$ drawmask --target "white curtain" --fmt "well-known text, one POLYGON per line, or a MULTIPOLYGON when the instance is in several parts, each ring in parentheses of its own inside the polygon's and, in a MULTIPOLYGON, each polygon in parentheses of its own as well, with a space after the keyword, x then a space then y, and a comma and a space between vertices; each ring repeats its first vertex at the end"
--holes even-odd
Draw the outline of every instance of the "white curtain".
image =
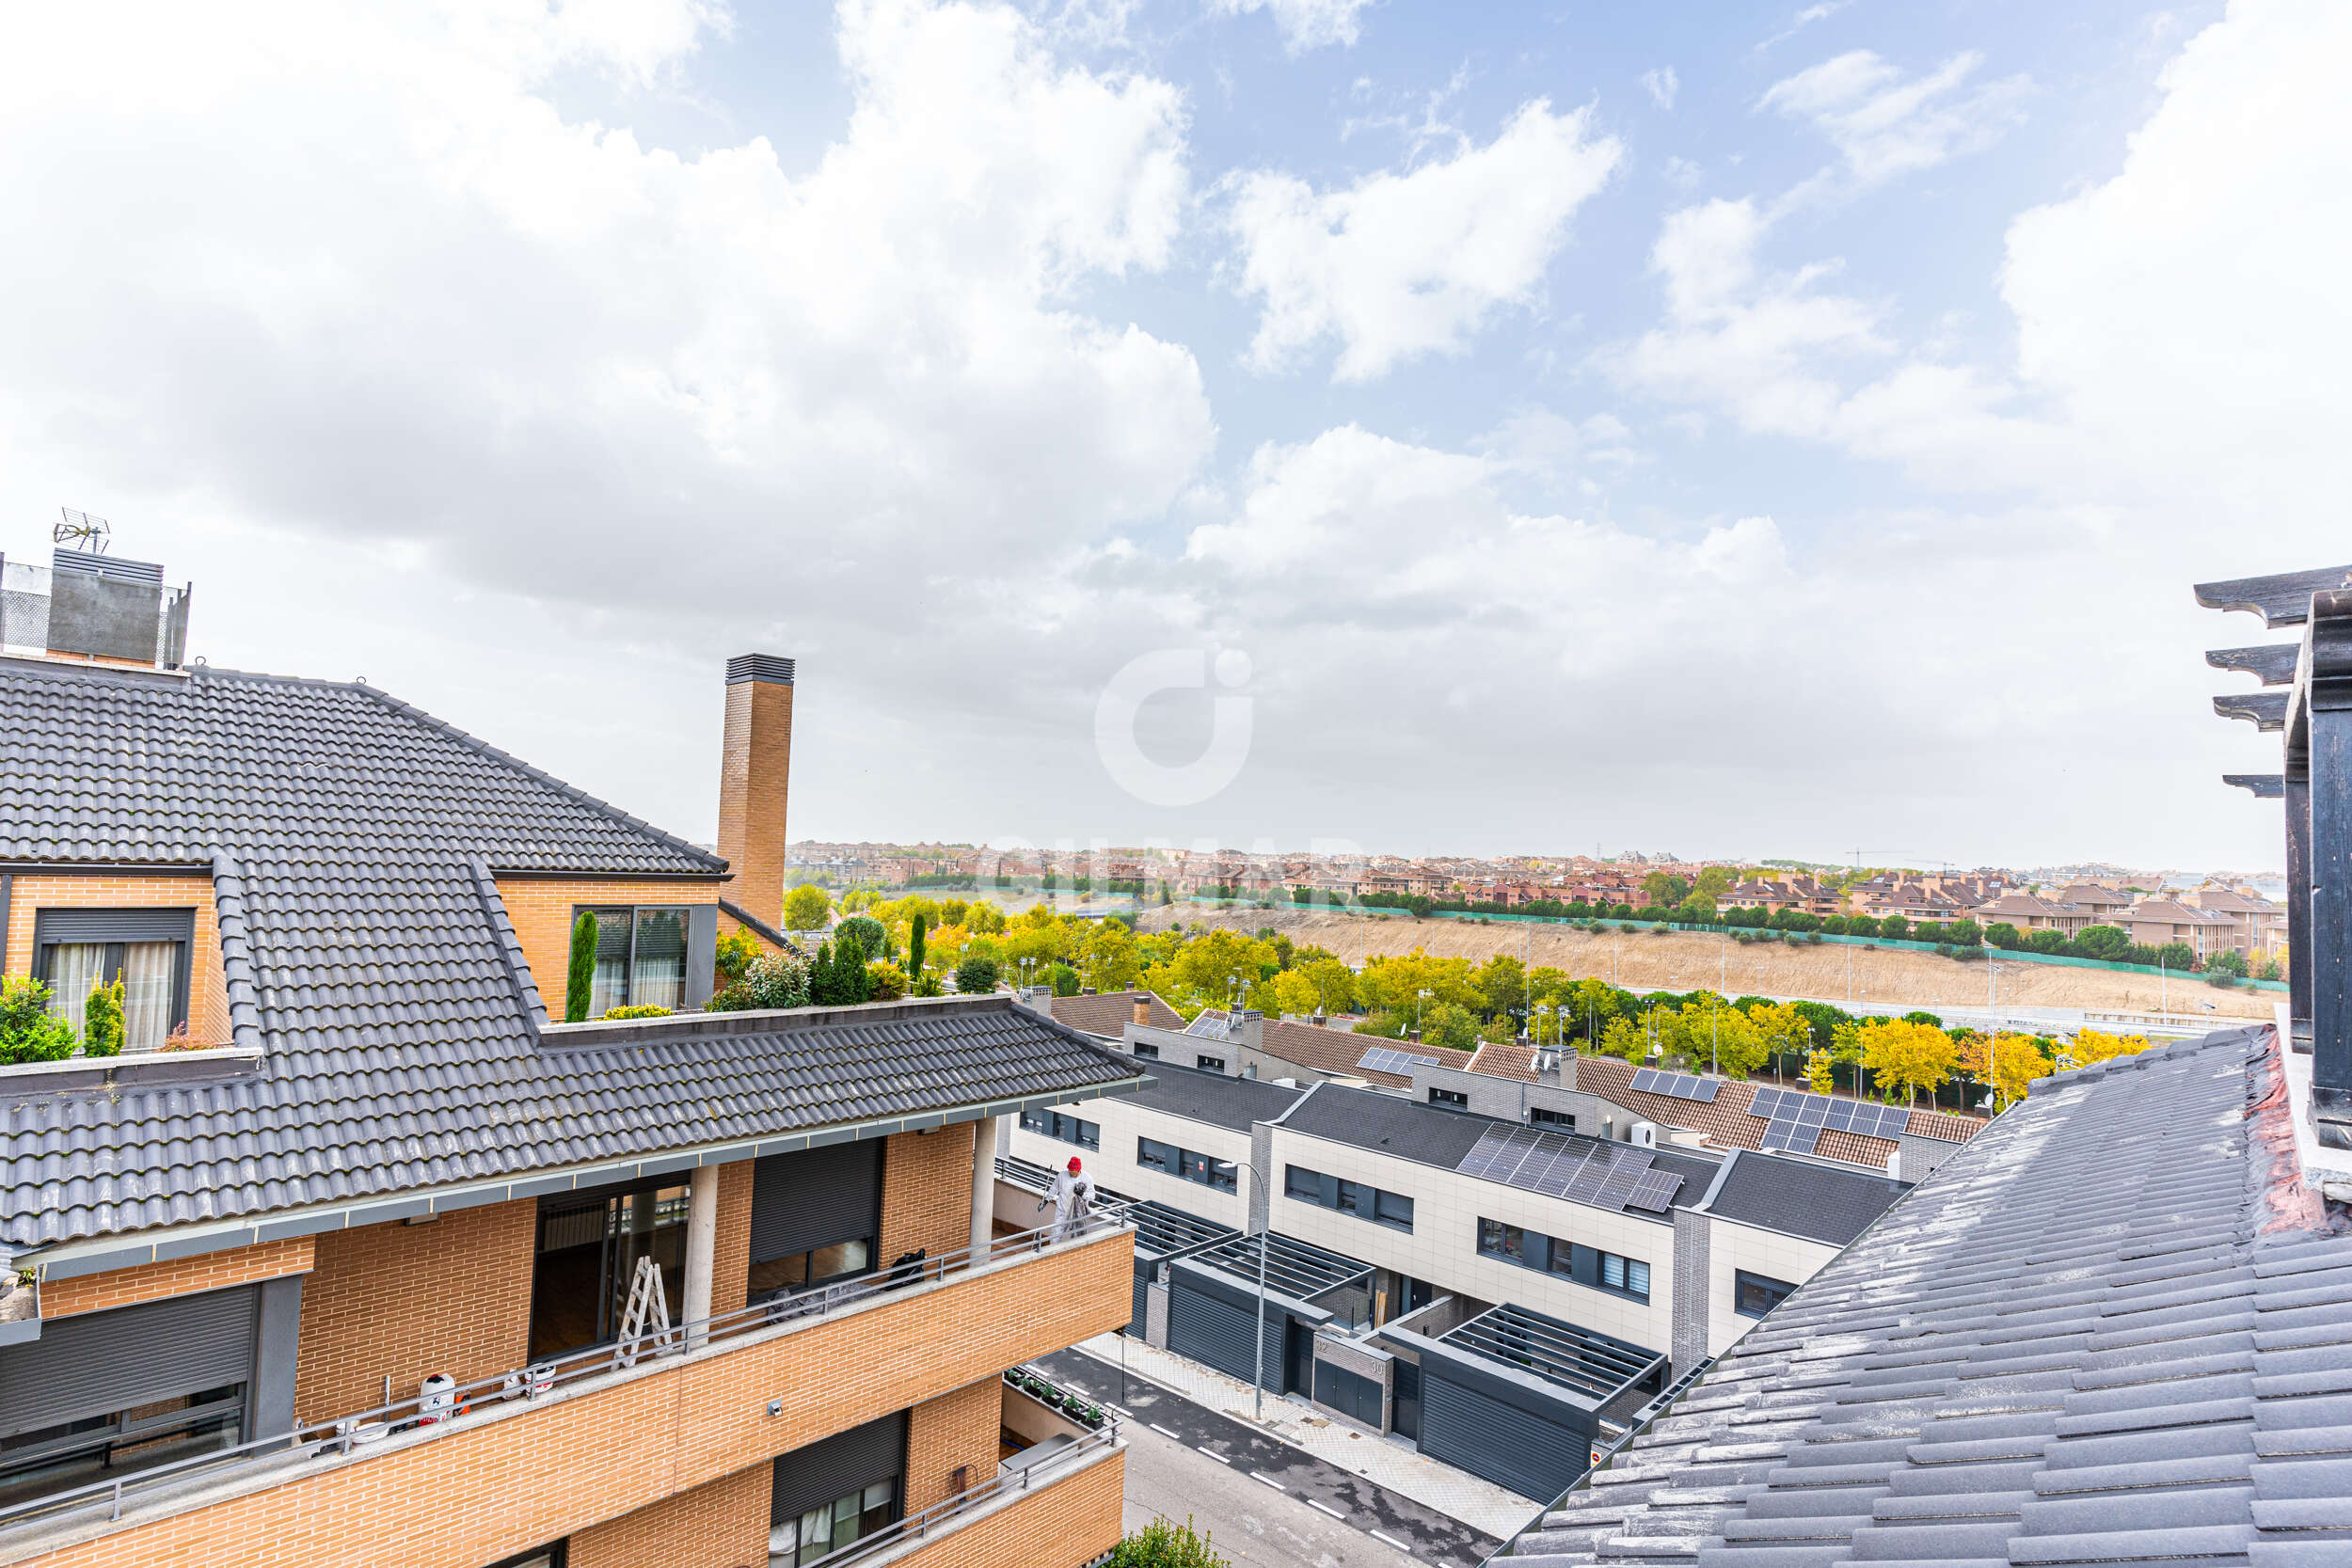
POLYGON ((103 971, 106 947, 99 943, 58 943, 51 949, 49 978, 53 1013, 69 1023, 78 1037, 84 1029, 85 1006, 103 971))
POLYGON ((178 943, 167 942, 134 942, 126 946, 124 965, 124 1052, 153 1051, 162 1048, 170 1029, 178 943))

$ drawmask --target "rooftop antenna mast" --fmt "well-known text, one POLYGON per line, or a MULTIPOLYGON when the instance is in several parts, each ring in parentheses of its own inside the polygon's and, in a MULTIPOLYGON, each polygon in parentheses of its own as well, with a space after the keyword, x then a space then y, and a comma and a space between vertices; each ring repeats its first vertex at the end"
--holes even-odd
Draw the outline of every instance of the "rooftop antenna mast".
POLYGON ((60 507, 62 521, 53 526, 53 543, 93 554, 104 554, 109 546, 111 530, 107 520, 71 508, 60 507))

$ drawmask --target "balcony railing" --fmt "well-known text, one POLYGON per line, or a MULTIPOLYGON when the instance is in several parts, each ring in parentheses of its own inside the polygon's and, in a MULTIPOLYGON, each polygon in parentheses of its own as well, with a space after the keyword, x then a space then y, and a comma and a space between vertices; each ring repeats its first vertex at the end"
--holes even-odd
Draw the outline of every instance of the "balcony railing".
POLYGON ((1055 1481, 1119 1445, 1118 1423, 1114 1418, 1034 1465, 999 1474, 818 1560, 826 1568, 844 1568, 874 1558, 892 1548, 924 1541, 942 1527, 997 1498, 1025 1492, 1055 1481))
POLYGON ((178 1487, 211 1486, 249 1474, 297 1468, 314 1460, 358 1456, 393 1436, 432 1438, 470 1426, 468 1417, 577 1388, 596 1378, 789 1325, 818 1322, 903 1290, 1007 1262, 1057 1244, 1132 1227, 1125 1205, 1105 1205, 1066 1227, 1051 1225, 994 1239, 977 1252, 968 1246, 874 1274, 694 1320, 440 1390, 428 1392, 103 1481, 0 1507, 0 1532, 33 1524, 60 1524, 103 1511, 109 1521, 119 1520, 126 1505, 159 1497, 178 1487))

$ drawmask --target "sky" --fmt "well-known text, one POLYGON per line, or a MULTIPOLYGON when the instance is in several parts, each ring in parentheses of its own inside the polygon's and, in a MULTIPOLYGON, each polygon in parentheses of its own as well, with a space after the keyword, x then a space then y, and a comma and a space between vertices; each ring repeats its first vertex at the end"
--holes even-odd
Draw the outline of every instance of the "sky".
POLYGON ((382 7, 300 3, 14 9, 0 40, 0 553, 40 560, 60 504, 110 518, 117 549, 196 584, 190 648, 214 665, 371 682, 687 837, 713 835, 723 659, 752 650, 800 660, 790 828, 794 838, 1197 845, 1409 853, 1651 851, 1894 863, 2276 866, 2280 812, 2217 781, 2278 767, 2275 738, 2213 717, 2204 649, 2265 641, 2255 620, 2197 610, 2190 583, 2344 561, 2352 227, 2352 8, 2331 0, 2192 4, 1436 5, 1405 0, 844 0, 844 4, 487 0, 382 7))

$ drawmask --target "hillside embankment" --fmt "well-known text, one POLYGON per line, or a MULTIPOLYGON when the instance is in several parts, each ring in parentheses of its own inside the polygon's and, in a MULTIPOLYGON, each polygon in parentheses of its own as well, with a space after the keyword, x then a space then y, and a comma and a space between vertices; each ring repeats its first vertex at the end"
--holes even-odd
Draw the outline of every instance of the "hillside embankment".
MULTIPOLYGON (((1305 911, 1176 906, 1147 909, 1140 928, 1213 925, 1248 932, 1271 926, 1300 944, 1318 944, 1352 964, 1376 955, 1401 955, 1418 946, 1433 956, 1462 957, 1478 963, 1500 953, 1633 989, 1724 988, 1730 995, 1756 994, 1820 1000, 1983 1007, 1987 1000, 1987 967, 1928 953, 1842 944, 1739 943, 1703 933, 1634 931, 1588 933, 1565 926, 1305 911)), ((2276 992, 2217 989, 2190 976, 2161 983, 2158 976, 2024 961, 2002 961, 1995 981, 2003 1006, 2149 1012, 2204 1012, 2219 1018, 2270 1018, 2276 992)))

